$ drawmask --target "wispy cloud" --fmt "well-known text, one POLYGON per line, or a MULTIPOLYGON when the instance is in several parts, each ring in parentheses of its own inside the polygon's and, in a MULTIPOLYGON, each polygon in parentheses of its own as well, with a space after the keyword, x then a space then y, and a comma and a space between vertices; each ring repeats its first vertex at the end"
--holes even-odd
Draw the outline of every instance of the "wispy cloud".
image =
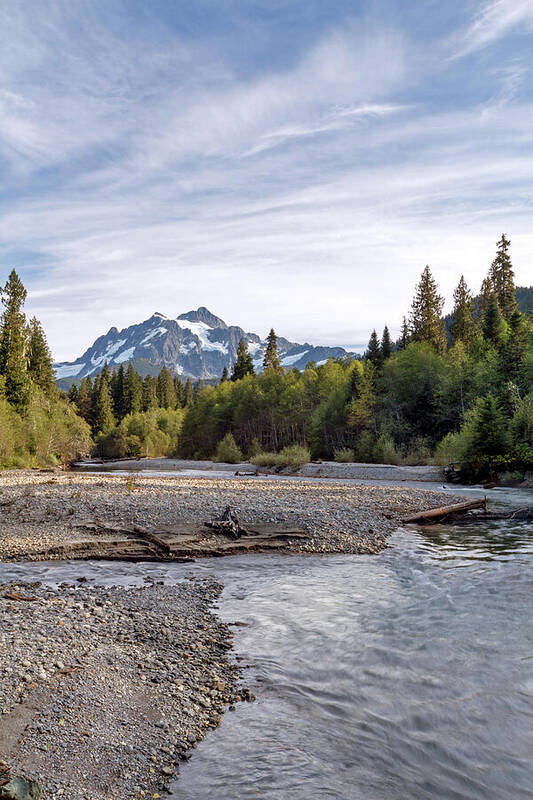
POLYGON ((512 31, 523 33, 530 31, 533 27, 533 0, 493 0, 492 2, 484 3, 466 31, 461 37, 462 40, 455 54, 456 57, 463 56, 484 48, 503 37, 512 31))

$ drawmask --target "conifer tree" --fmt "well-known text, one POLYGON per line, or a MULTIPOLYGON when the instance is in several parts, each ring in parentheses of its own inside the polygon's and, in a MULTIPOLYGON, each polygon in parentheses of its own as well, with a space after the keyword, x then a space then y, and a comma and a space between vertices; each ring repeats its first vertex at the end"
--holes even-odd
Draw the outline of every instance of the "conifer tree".
POLYGON ((267 338, 267 345, 263 361, 263 368, 265 371, 270 369, 276 372, 282 372, 283 370, 277 349, 277 337, 273 329, 271 329, 267 338))
POLYGON ((28 348, 28 341, 25 316, 22 310, 27 293, 15 270, 13 269, 4 287, 0 292, 4 311, 0 320, 0 373, 4 378, 4 390, 6 398, 19 411, 25 411, 29 403, 30 391, 30 379, 27 366, 28 348))
POLYGON ((234 365, 231 377, 232 382, 243 378, 246 374, 255 374, 252 358, 249 352, 244 338, 241 338, 237 350, 237 359, 234 365))
POLYGON ((369 340, 368 346, 367 350, 365 354, 365 358, 369 360, 375 367, 379 367, 381 363, 381 350, 379 341, 375 330, 373 330, 369 340))
POLYGON ((392 353, 392 344, 388 326, 385 326, 383 332, 381 342, 381 355, 382 361, 386 361, 390 357, 392 353))
POLYGON ((478 330, 474 316, 475 304, 471 293, 465 281, 464 276, 461 276, 460 280, 454 292, 454 308, 452 314, 452 320, 450 328, 453 340, 453 342, 462 341, 467 347, 473 342, 478 330))
POLYGON ((90 376, 86 376, 81 381, 77 394, 76 404, 80 415, 92 428, 94 419, 93 386, 90 376))
POLYGON ((123 411, 124 415, 137 413, 141 411, 143 398, 142 393, 143 386, 141 377, 135 370, 131 362, 128 365, 124 379, 123 402, 123 411))
POLYGON ((118 371, 114 372, 111 378, 110 386, 113 402, 114 410, 114 414, 118 421, 121 421, 127 413, 124 409, 124 393, 125 373, 123 364, 120 364, 118 371))
POLYGON ((184 407, 190 406, 194 400, 194 389, 192 384, 189 378, 187 378, 184 389, 184 407))
POLYGON ((157 387, 157 381, 151 374, 147 374, 143 381, 142 395, 143 401, 143 411, 150 411, 158 408, 157 387))
POLYGON ((401 333, 397 345, 398 350, 404 350, 407 346, 409 342, 410 338, 409 328, 406 317, 404 315, 402 322, 401 333))
POLYGON ((519 378, 522 361, 527 351, 528 337, 528 333, 525 316, 516 308, 511 317, 509 323, 510 330, 504 349, 504 372, 508 378, 514 381, 518 380, 519 378))
POLYGON ((446 352, 446 337, 444 323, 441 317, 444 300, 439 296, 436 283, 427 265, 422 273, 420 281, 416 288, 411 311, 410 320, 412 336, 415 341, 426 342, 432 345, 438 353, 446 352))
POLYGON ((77 405, 78 397, 78 387, 74 384, 72 384, 67 394, 68 398, 72 404, 77 405))
POLYGON ((484 397, 478 399, 472 421, 470 453, 473 457, 486 456, 496 456, 505 454, 509 441, 508 428, 506 420, 494 396, 490 393, 484 397))
POLYGON ((102 433, 109 433, 114 426, 116 421, 113 412, 113 404, 110 389, 109 371, 104 368, 97 383, 97 392, 94 413, 94 423, 93 430, 95 434, 102 433))
POLYGON ((501 342, 504 329, 504 324, 495 292, 493 292, 490 296, 485 314, 483 320, 483 337, 494 346, 498 346, 501 342))
POLYGON ((228 381, 229 379, 228 369, 226 365, 224 365, 222 373, 220 383, 224 383, 228 381))
POLYGON ((31 380, 41 388, 47 395, 51 394, 54 383, 54 377, 52 357, 43 329, 39 321, 34 316, 30 321, 28 335, 29 340, 28 355, 28 370, 31 380))
POLYGON ((160 407, 170 409, 174 409, 176 406, 176 396, 173 379, 169 371, 165 365, 157 377, 157 394, 160 407))
POLYGON ((498 304, 503 317, 508 321, 517 306, 515 294, 514 278, 514 274, 509 254, 510 242, 503 233, 501 238, 497 243, 497 254, 491 266, 489 273, 490 280, 497 298, 498 304))
POLYGON ((494 290, 491 280, 488 275, 482 282, 481 287, 478 303, 478 316, 483 319, 487 309, 490 297, 494 290))
POLYGON ((183 384, 179 378, 176 375, 173 380, 174 380, 174 386, 176 397, 176 408, 181 408, 184 404, 184 388, 183 384))

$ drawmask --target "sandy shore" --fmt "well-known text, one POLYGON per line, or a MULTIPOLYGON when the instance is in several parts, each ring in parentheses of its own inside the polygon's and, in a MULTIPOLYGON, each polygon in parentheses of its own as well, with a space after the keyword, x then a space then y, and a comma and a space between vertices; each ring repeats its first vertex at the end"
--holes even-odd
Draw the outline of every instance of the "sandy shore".
POLYGON ((141 589, 103 588, 79 585, 54 589, 25 584, 0 585, 0 651, 0 760, 6 763, 13 775, 35 780, 41 786, 43 799, 94 800, 159 797, 168 785, 188 751, 211 728, 217 726, 224 709, 241 699, 251 699, 248 690, 236 690, 237 670, 227 660, 232 638, 227 627, 216 620, 209 607, 222 588, 216 581, 195 579, 173 587, 152 584, 141 589))

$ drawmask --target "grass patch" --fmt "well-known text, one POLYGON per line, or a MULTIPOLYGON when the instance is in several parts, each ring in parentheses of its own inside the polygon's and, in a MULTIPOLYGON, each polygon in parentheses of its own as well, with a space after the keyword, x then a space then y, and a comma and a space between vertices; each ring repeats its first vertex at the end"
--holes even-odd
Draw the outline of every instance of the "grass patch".
POLYGON ((297 468, 310 461, 310 452, 306 446, 298 445, 291 445, 282 449, 279 453, 271 452, 260 453, 251 459, 251 463, 257 466, 274 467, 281 469, 287 467, 297 468))

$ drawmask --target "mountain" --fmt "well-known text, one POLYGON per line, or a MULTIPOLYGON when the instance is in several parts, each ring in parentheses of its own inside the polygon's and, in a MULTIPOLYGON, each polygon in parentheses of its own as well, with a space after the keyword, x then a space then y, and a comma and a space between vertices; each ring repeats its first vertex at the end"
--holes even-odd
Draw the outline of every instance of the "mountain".
MULTIPOLYGON (((106 335, 101 336, 76 361, 55 363, 54 367, 59 385, 66 386, 88 375, 94 376, 107 364, 111 370, 122 364, 126 365, 131 362, 140 375, 152 374, 156 375, 164 365, 174 374, 195 380, 200 379, 212 380, 220 377, 225 366, 231 371, 236 359, 239 340, 244 337, 257 371, 261 371, 266 342, 256 334, 246 332, 238 326, 230 326, 203 306, 196 310, 179 315, 176 319, 168 318, 160 313, 154 313, 149 319, 119 331, 116 327, 112 327, 106 335)), ((330 358, 337 358, 348 355, 343 348, 316 346, 291 342, 278 336, 278 350, 284 367, 303 369, 310 360, 322 364, 330 358)))

